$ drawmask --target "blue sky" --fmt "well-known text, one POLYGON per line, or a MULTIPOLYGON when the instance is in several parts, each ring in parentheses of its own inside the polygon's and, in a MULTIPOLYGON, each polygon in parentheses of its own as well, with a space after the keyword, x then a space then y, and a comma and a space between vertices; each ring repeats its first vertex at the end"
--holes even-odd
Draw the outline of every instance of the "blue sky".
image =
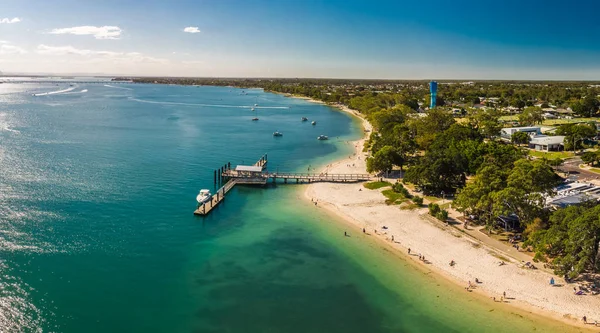
POLYGON ((0 9, 0 70, 6 72, 77 72, 138 75, 379 78, 394 79, 464 78, 469 79, 600 79, 600 21, 597 16, 600 4, 593 1, 520 0, 486 1, 479 0, 380 1, 246 0, 202 0, 140 1, 3 0, 0 9))

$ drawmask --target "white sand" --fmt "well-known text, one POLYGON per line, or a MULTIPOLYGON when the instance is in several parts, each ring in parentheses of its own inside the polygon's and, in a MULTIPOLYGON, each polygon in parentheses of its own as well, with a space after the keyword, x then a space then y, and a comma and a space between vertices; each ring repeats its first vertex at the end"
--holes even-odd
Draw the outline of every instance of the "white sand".
MULTIPOLYGON (((554 277, 557 284, 563 284, 562 288, 548 285, 552 274, 539 270, 522 269, 520 262, 514 261, 499 267, 499 259, 493 255, 506 257, 476 240, 461 233, 457 230, 420 216, 428 211, 425 207, 417 210, 403 210, 396 206, 386 205, 381 190, 367 190, 360 184, 316 183, 308 186, 305 193, 307 198, 318 199, 318 208, 325 208, 337 214, 357 227, 351 233, 362 232, 363 227, 374 236, 405 253, 409 247, 415 256, 410 257, 416 262, 422 263, 418 258, 418 254, 424 255, 429 264, 422 264, 466 287, 469 281, 475 285, 475 277, 482 281, 474 291, 498 299, 506 292, 508 303, 558 319, 568 319, 572 323, 581 323, 581 318, 586 314, 588 321, 600 320, 600 295, 590 295, 576 296, 573 291, 574 284, 565 284, 562 279, 554 277), (453 268, 449 264, 451 259, 457 263, 453 268), (395 243, 390 242, 393 234, 395 243)), ((366 173, 365 155, 362 151, 364 139, 353 143, 356 147, 356 155, 350 159, 339 161, 326 168, 328 173, 366 173)), ((365 129, 371 130, 371 125, 363 120, 365 129)), ((354 111, 342 108, 345 111, 357 115, 354 111)))

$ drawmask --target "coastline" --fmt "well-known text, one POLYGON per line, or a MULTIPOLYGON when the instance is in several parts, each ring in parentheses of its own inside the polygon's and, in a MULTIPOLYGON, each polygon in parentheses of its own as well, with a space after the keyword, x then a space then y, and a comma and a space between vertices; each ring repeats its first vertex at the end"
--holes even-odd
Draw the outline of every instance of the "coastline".
MULTIPOLYGON (((361 184, 314 183, 307 186, 303 196, 307 200, 318 200, 318 207, 338 217, 350 228, 350 233, 362 233, 363 227, 372 237, 368 237, 384 248, 391 249, 393 253, 416 268, 433 272, 439 277, 452 283, 459 288, 464 287, 470 282, 476 286, 471 297, 477 297, 482 301, 502 307, 506 310, 517 310, 529 315, 564 323, 579 329, 596 329, 594 325, 585 325, 580 321, 585 314, 590 322, 600 321, 600 298, 592 296, 577 296, 571 291, 573 286, 562 283, 562 287, 551 287, 548 282, 552 276, 558 281, 563 280, 540 270, 529 270, 519 267, 520 261, 505 258, 503 253, 462 234, 452 227, 444 227, 442 223, 432 221, 421 215, 427 215, 427 207, 411 210, 402 210, 395 206, 386 205, 381 190, 368 190, 361 184), (427 262, 419 261, 416 254, 425 256, 427 262), (508 265, 498 266, 500 260, 508 261, 508 265), (448 263, 454 259, 457 264, 451 268, 448 263), (507 299, 500 302, 505 291, 507 299), (478 284, 474 283, 476 278, 483 283, 478 284), (406 252, 409 248, 413 251, 411 255, 406 252), (357 195, 347 195, 353 192, 357 195)), ((372 129, 371 124, 357 112, 342 105, 332 105, 306 97, 300 97, 289 94, 283 94, 288 97, 299 98, 312 102, 329 106, 358 118, 362 121, 363 137, 353 142, 355 155, 334 162, 321 169, 322 172, 340 173, 366 173, 366 154, 362 152, 368 134, 372 129)))

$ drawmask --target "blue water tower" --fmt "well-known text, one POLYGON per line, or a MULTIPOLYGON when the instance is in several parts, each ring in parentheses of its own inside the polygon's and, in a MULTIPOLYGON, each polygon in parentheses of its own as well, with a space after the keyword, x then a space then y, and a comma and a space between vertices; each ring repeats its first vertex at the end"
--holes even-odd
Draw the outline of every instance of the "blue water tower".
POLYGON ((430 93, 431 97, 430 102, 430 109, 432 109, 436 106, 437 92, 437 82, 435 81, 431 81, 430 84, 430 93))

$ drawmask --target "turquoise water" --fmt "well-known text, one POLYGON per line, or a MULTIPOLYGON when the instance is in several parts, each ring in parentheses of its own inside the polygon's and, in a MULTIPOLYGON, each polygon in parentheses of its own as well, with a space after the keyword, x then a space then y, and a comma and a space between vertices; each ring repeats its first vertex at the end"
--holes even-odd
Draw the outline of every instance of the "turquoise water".
POLYGON ((262 188, 236 187, 222 204, 206 218, 192 216, 199 188, 213 188, 213 170, 226 162, 251 163, 268 151, 270 169, 297 171, 347 155, 351 150, 346 141, 360 137, 359 123, 328 107, 255 90, 208 87, 189 87, 154 85, 80 85, 70 92, 41 96, 31 94, 63 90, 69 85, 29 84, 20 85, 2 84, 0 90, 0 326, 8 331, 81 332, 350 332, 528 331, 545 327, 537 322, 468 297, 412 267, 365 239, 340 237, 345 227, 300 199, 302 189, 295 185, 262 188), (301 115, 318 122, 317 127, 300 121, 301 115), (315 139, 322 133, 332 138, 325 142, 315 139), (276 129, 285 134, 278 138, 271 136, 276 129), (254 114, 249 106, 259 104, 254 114), (260 121, 250 121, 256 112, 260 121))

